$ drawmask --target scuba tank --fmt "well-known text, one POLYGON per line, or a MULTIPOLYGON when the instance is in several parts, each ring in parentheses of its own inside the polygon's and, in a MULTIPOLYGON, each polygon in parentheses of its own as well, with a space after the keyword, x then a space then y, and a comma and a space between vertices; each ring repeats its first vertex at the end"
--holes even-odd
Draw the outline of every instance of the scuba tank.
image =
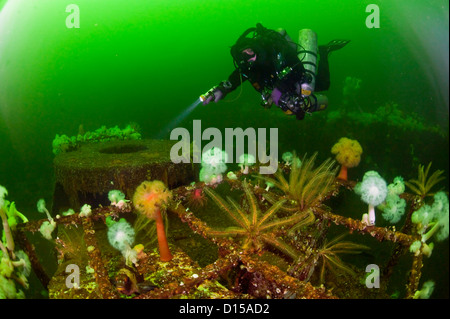
POLYGON ((323 110, 327 108, 328 104, 328 100, 327 96, 320 94, 312 94, 311 97, 315 98, 313 99, 312 99, 310 107, 308 110, 308 112, 314 112, 323 110))
POLYGON ((318 60, 318 45, 317 34, 310 29, 303 29, 299 31, 299 36, 298 43, 301 49, 298 53, 298 59, 302 62, 305 72, 305 74, 300 87, 301 95, 304 99, 304 104, 303 110, 308 113, 319 111, 326 109, 328 105, 328 100, 326 96, 318 94, 314 95, 316 77, 318 60))
POLYGON ((302 48, 298 53, 298 58, 302 63, 304 67, 305 71, 305 77, 302 84, 301 83, 302 95, 308 96, 314 92, 315 86, 315 82, 317 66, 317 51, 318 53, 317 34, 310 29, 303 29, 299 31, 299 37, 298 44, 302 48))

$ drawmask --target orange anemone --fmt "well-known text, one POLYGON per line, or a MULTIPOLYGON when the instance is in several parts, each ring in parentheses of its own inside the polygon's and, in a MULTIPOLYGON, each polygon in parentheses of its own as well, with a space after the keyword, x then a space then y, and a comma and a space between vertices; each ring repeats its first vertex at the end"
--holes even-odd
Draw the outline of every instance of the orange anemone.
POLYGON ((166 205, 172 195, 170 191, 166 187, 163 182, 156 180, 154 181, 144 181, 138 186, 133 197, 133 203, 136 209, 142 214, 143 214, 149 218, 154 219, 156 223, 157 236, 161 261, 169 261, 173 258, 169 248, 165 232, 163 220, 161 213, 161 206, 166 205))

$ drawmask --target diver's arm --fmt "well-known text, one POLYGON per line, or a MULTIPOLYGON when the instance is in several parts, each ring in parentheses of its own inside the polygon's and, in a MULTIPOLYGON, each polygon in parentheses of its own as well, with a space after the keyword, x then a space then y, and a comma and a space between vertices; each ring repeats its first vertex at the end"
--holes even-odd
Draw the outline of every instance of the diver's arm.
POLYGON ((221 82, 217 85, 212 88, 204 94, 200 96, 200 100, 202 101, 204 105, 208 104, 212 101, 217 102, 225 97, 229 93, 233 91, 240 86, 243 81, 248 79, 243 75, 241 81, 241 75, 237 69, 232 72, 227 80, 221 82))
POLYGON ((247 78, 246 76, 242 75, 242 81, 241 79, 241 75, 238 69, 235 69, 229 76, 227 81, 223 81, 217 86, 217 90, 218 89, 223 93, 224 97, 229 93, 233 91, 238 87, 240 86, 242 82, 243 82, 248 79, 247 78))

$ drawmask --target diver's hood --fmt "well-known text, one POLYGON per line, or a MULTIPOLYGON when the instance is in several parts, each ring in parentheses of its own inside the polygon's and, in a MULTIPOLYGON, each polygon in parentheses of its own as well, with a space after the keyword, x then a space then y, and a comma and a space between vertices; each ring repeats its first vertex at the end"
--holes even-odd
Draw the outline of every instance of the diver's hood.
POLYGON ((263 60, 265 53, 258 38, 251 38, 241 37, 236 43, 236 44, 231 47, 231 52, 230 52, 232 56, 236 66, 241 72, 251 70, 257 60, 258 61, 263 60), (256 61, 253 61, 247 61, 253 56, 243 51, 247 49, 250 49, 256 54, 256 61))

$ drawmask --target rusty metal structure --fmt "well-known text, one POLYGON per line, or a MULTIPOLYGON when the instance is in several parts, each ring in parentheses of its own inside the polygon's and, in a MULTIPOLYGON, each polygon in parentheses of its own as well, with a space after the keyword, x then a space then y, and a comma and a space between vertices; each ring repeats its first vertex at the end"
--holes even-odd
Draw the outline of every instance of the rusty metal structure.
MULTIPOLYGON (((38 253, 26 234, 38 232, 44 220, 32 221, 18 226, 15 232, 15 240, 27 253, 37 276, 44 287, 48 288, 50 298, 100 298, 107 299, 130 298, 148 299, 167 298, 287 298, 296 299, 345 298, 323 285, 314 285, 310 280, 303 280, 285 268, 279 259, 268 259, 263 256, 268 250, 257 251, 245 249, 234 238, 220 238, 209 235, 210 226, 186 205, 194 191, 207 186, 202 182, 194 182, 195 167, 188 165, 177 166, 164 159, 169 144, 156 141, 135 141, 123 143, 114 142, 108 145, 89 146, 78 153, 72 152, 55 159, 56 178, 54 212, 59 212, 69 205, 78 209, 88 199, 93 208, 90 217, 80 217, 79 213, 55 218, 58 234, 54 236, 55 248, 58 252, 58 271, 50 277, 39 262, 38 253), (216 255, 212 262, 205 264, 193 259, 192 253, 178 247, 175 237, 170 243, 174 258, 168 262, 160 262, 156 247, 147 246, 133 270, 140 282, 151 282, 153 286, 128 296, 121 294, 116 287, 116 280, 124 267, 123 257, 107 243, 105 220, 109 216, 115 219, 123 217, 134 221, 135 215, 131 202, 121 207, 106 205, 101 201, 107 191, 116 188, 122 190, 129 199, 137 185, 146 179, 161 179, 170 187, 174 197, 167 208, 167 215, 185 227, 180 231, 191 240, 191 250, 201 249, 194 242, 201 239, 216 255), (66 264, 82 261, 80 286, 75 289, 66 287, 66 264), (78 232, 79 240, 70 241, 71 231, 78 232)), ((316 223, 302 233, 307 239, 315 231, 314 227, 342 226, 349 232, 375 238, 379 242, 394 243, 391 257, 387 263, 377 298, 388 298, 387 286, 393 270, 401 256, 408 252, 409 247, 417 238, 406 228, 399 230, 384 227, 368 226, 359 220, 335 214, 331 209, 314 209, 316 223)), ((258 170, 255 166, 248 176, 235 171, 235 178, 224 178, 222 185, 227 184, 228 190, 243 191, 243 181, 249 184, 256 197, 262 200, 264 192, 269 192, 249 177, 258 170)), ((422 252, 411 256, 412 260, 406 291, 406 298, 412 298, 417 290, 421 276, 422 252)), ((338 196, 340 191, 353 189, 355 182, 336 180, 334 191, 325 199, 338 196)), ((417 196, 405 193, 401 196, 409 203, 408 220, 413 212, 423 203, 417 196)), ((375 298, 360 286, 350 298, 375 298)), ((281 228, 277 234, 281 236, 288 236, 281 228)), ((284 166, 284 170, 288 172, 290 167, 284 166)), ((212 209, 208 205, 204 210, 212 209)))

